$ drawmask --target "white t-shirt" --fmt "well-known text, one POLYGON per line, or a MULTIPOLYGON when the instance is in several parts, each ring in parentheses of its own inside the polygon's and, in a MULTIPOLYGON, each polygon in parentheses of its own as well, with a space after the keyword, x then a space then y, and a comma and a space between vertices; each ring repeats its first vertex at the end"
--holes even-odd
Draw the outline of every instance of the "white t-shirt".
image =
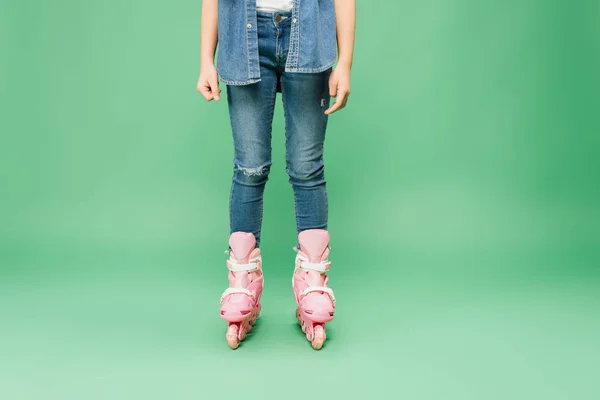
POLYGON ((291 11, 293 6, 293 0, 257 0, 256 3, 257 10, 276 11, 291 11))

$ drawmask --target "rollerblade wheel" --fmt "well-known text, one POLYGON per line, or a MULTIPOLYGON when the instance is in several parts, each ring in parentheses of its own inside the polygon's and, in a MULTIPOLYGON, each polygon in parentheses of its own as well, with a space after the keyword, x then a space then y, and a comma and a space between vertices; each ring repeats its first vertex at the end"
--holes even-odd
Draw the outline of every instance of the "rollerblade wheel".
POLYGON ((311 342, 312 346, 315 350, 319 350, 321 349, 326 338, 324 327, 322 325, 318 325, 314 327, 313 336, 311 342))
POLYGON ((226 336, 227 343, 230 348, 234 350, 238 348, 239 344, 240 341, 238 336, 239 328, 236 324, 231 324, 228 328, 226 336))
POLYGON ((245 340, 246 336, 246 333, 249 331, 250 327, 249 323, 247 322, 243 322, 240 327, 239 331, 238 332, 238 337, 239 341, 241 341, 245 340))
POLYGON ((312 342, 314 338, 313 332, 314 334, 314 327, 310 325, 305 325, 306 332, 306 337, 308 341, 312 342))

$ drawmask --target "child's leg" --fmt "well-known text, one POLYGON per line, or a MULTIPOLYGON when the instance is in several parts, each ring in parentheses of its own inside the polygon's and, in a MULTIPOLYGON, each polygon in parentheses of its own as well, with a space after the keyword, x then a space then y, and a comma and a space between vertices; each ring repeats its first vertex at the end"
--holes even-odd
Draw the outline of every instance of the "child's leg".
POLYGON ((323 156, 323 148, 328 116, 323 113, 329 107, 330 101, 328 82, 331 70, 320 73, 309 74, 305 73, 282 74, 282 90, 286 122, 287 173, 293 186, 298 237, 298 253, 293 280, 294 295, 298 306, 296 315, 304 333, 315 349, 321 349, 326 338, 325 324, 333 319, 335 303, 333 291, 328 287, 328 280, 326 272, 329 268, 329 234, 327 230, 328 214, 328 206, 323 156))
POLYGON ((271 164, 271 131, 277 84, 276 55, 276 37, 272 19, 265 15, 258 17, 259 50, 261 71, 261 82, 242 86, 227 86, 227 94, 234 145, 234 169, 230 197, 230 224, 231 234, 229 242, 230 256, 227 265, 229 269, 229 287, 225 291, 221 299, 221 317, 228 321, 227 340, 229 346, 235 349, 243 339, 260 313, 261 308, 260 300, 263 287, 262 262, 259 245, 263 208, 263 195, 271 164))
POLYGON ((323 113, 329 107, 330 101, 328 81, 331 70, 319 73, 283 73, 281 80, 286 126, 286 148, 287 172, 294 191, 296 222, 298 232, 310 229, 327 229, 328 207, 326 184, 324 173, 323 147, 328 116, 323 113))
POLYGON ((228 102, 234 145, 234 169, 230 197, 230 233, 237 232, 244 232, 253 233, 256 239, 256 245, 259 246, 263 211, 263 195, 271 164, 271 137, 273 114, 276 95, 276 88, 277 78, 275 70, 261 67, 262 80, 258 83, 242 86, 227 86, 228 102))

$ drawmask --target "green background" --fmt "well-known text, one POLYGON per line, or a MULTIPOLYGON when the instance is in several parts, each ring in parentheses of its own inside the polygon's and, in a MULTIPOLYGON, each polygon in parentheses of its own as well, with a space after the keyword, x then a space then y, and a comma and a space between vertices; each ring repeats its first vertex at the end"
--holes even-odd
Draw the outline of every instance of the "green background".
POLYGON ((206 103, 195 90, 199 66, 199 1, 5 1, 0 6, 0 91, 0 399, 211 399, 225 396, 249 399, 362 398, 453 399, 598 399, 600 394, 597 381, 600 352, 600 205, 599 138, 600 4, 596 1, 359 1, 355 61, 349 107, 330 118, 325 157, 330 203, 331 261, 330 283, 339 301, 335 320, 328 325, 328 339, 322 352, 313 351, 296 325, 291 287, 295 239, 292 191, 285 174, 283 120, 279 98, 274 124, 274 164, 266 192, 262 247, 266 280, 262 316, 257 328, 236 352, 225 343, 226 323, 218 317, 219 297, 226 286, 225 251, 228 234, 228 198, 233 162, 226 101, 206 103))

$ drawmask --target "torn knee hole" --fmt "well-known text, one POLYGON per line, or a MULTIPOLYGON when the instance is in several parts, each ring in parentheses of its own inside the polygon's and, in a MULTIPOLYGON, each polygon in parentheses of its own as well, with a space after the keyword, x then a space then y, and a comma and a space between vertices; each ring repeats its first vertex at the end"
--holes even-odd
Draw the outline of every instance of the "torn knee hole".
POLYGON ((267 172, 268 168, 267 166, 263 166, 252 168, 247 167, 243 167, 238 165, 238 169, 244 173, 244 175, 249 176, 259 176, 264 174, 267 172))

